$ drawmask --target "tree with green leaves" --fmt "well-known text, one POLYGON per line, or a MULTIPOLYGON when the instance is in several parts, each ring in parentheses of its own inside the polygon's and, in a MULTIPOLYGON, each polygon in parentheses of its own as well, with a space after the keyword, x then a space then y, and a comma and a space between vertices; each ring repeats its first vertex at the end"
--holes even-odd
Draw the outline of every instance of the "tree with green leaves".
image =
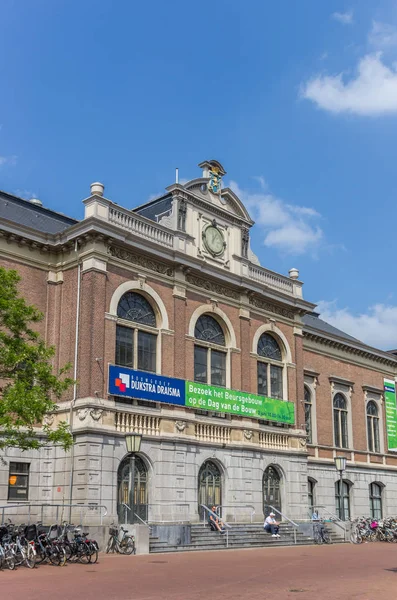
POLYGON ((68 425, 64 420, 54 428, 42 423, 46 414, 57 410, 56 400, 60 399, 62 395, 74 382, 71 378, 65 376, 71 365, 66 365, 57 373, 53 372, 52 360, 56 349, 47 346, 33 326, 43 319, 42 313, 34 306, 28 305, 18 291, 18 284, 21 278, 15 270, 10 270, 0 267, 0 448, 15 447, 25 450, 38 448, 49 443, 58 444, 67 450, 74 443, 68 425))

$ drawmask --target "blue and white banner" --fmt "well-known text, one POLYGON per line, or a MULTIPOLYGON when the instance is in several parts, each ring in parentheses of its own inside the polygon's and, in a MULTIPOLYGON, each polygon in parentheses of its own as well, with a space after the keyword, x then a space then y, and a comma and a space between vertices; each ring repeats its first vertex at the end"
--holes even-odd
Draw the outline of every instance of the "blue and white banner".
POLYGON ((109 365, 109 377, 108 392, 112 395, 124 397, 178 405, 185 405, 185 381, 180 379, 171 378, 163 376, 135 370, 125 367, 109 365))

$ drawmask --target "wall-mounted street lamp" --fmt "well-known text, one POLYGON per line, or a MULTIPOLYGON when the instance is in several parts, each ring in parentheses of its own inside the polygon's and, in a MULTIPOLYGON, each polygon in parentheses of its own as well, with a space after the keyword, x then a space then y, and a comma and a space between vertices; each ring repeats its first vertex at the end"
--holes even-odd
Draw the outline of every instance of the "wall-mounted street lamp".
POLYGON ((335 459, 335 464, 336 468, 339 473, 340 477, 339 482, 339 512, 340 518, 343 522, 345 519, 344 511, 343 496, 343 472, 345 472, 347 459, 343 456, 336 456, 335 459))
POLYGON ((135 459, 136 455, 140 450, 142 438, 142 435, 136 433, 132 433, 125 436, 127 450, 130 455, 129 474, 129 498, 130 518, 130 522, 133 523, 134 521, 135 507, 134 497, 135 475, 135 459))

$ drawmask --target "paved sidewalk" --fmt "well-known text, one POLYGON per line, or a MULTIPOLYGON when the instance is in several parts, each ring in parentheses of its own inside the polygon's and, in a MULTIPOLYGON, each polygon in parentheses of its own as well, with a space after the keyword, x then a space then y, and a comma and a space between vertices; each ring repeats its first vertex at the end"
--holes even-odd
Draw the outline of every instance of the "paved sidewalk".
POLYGON ((373 543, 358 546, 347 545, 293 547, 172 554, 161 554, 131 557, 101 555, 98 565, 68 565, 64 567, 40 566, 32 571, 21 567, 15 572, 0 572, 1 599, 10 600, 54 598, 58 600, 103 600, 199 600, 206 598, 213 600, 351 600, 395 600, 397 596, 397 544, 373 543))

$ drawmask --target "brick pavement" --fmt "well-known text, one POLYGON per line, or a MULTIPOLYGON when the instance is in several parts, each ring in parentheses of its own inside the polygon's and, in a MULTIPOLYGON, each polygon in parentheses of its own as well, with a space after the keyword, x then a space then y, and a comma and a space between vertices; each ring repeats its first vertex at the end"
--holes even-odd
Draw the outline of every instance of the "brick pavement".
POLYGON ((21 568, 13 572, 5 571, 0 573, 1 598, 7 600, 19 600, 25 597, 33 600, 54 597, 58 600, 73 600, 80 598, 87 600, 198 600, 205 597, 214 600, 281 600, 287 599, 302 600, 376 600, 395 600, 397 584, 397 545, 379 544, 291 547, 264 549, 152 555, 131 557, 101 555, 98 565, 68 565, 64 567, 41 566, 33 571, 21 568))

